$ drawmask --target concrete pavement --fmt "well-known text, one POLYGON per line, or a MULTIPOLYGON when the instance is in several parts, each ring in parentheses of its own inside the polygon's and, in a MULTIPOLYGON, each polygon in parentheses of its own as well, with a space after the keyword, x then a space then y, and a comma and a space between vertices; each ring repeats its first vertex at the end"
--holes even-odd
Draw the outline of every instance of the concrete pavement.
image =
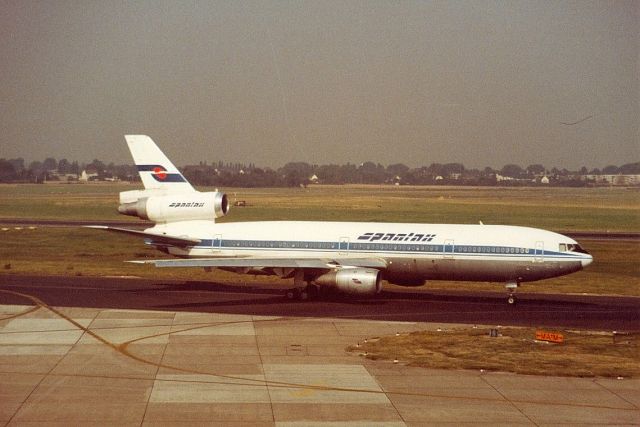
POLYGON ((289 318, 232 314, 49 307, 41 301, 32 301, 35 305, 5 305, 0 307, 0 424, 14 426, 44 423, 55 425, 189 425, 198 424, 234 426, 411 426, 441 424, 538 425, 575 424, 640 424, 640 379, 593 379, 529 376, 501 373, 424 369, 371 360, 345 352, 345 348, 366 338, 416 330, 454 327, 450 324, 334 319, 289 318))

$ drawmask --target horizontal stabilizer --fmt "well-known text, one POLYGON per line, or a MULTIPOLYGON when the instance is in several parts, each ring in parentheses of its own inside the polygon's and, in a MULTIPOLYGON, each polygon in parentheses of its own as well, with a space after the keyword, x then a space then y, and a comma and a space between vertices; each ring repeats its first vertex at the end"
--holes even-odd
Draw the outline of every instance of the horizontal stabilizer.
POLYGON ((134 263, 147 264, 153 264, 157 267, 236 267, 240 268, 244 267, 265 268, 301 268, 332 269, 348 267, 363 267, 383 269, 387 267, 387 263, 383 259, 375 258, 350 258, 346 257, 340 258, 261 258, 257 257, 237 258, 226 257, 224 258, 175 259, 150 260, 128 261, 134 263))
POLYGON ((145 231, 97 225, 83 226, 86 228, 98 229, 113 232, 132 235, 148 239, 150 244, 165 244, 182 247, 193 246, 201 243, 201 239, 196 239, 185 237, 162 235, 151 233, 145 231))

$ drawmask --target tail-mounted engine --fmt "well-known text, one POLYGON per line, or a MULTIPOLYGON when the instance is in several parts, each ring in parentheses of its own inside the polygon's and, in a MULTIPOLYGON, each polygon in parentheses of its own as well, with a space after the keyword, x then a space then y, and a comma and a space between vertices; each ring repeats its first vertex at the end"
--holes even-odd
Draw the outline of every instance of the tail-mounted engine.
POLYGON ((340 291, 348 294, 363 295, 372 295, 380 293, 382 289, 380 273, 378 270, 365 268, 346 268, 326 273, 314 279, 314 282, 318 285, 334 288, 340 291))
POLYGON ((213 220, 227 214, 229 210, 229 204, 226 194, 219 192, 191 192, 176 194, 160 194, 147 190, 142 191, 130 191, 120 193, 120 204, 117 210, 124 215, 136 216, 143 219, 161 223, 195 220, 213 220))

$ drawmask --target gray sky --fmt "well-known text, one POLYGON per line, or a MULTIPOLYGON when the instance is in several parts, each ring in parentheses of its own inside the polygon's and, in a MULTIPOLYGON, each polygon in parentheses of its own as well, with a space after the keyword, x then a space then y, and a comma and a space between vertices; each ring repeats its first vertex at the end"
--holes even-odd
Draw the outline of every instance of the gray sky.
POLYGON ((293 160, 320 164, 371 161, 387 164, 402 162, 412 167, 437 162, 461 162, 470 167, 541 163, 548 167, 594 167, 640 161, 640 1, 417 1, 258 1, 54 1, 0 0, 0 157, 53 158, 131 162, 123 137, 124 133, 148 133, 178 165, 215 160, 250 162, 275 168, 293 160), (589 118, 575 125, 561 125, 589 118))

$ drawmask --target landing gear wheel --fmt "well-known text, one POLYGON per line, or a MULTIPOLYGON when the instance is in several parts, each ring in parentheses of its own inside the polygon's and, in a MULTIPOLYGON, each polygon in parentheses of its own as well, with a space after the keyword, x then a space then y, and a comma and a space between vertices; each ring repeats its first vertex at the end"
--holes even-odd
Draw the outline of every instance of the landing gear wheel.
POLYGON ((519 286, 519 282, 508 282, 504 285, 509 293, 508 295, 507 302, 509 305, 513 305, 516 303, 516 299, 515 294, 516 290, 519 286))
POLYGON ((308 284, 310 285, 307 285, 304 291, 307 293, 309 299, 317 299, 320 295, 320 290, 319 286, 312 284, 308 284))
POLYGON ((292 300, 296 299, 297 294, 296 289, 290 289, 286 291, 285 295, 287 299, 292 300))
POLYGON ((304 301, 308 300, 310 296, 308 291, 306 289, 292 288, 294 289, 287 290, 285 294, 286 298, 290 300, 293 300, 304 301))

